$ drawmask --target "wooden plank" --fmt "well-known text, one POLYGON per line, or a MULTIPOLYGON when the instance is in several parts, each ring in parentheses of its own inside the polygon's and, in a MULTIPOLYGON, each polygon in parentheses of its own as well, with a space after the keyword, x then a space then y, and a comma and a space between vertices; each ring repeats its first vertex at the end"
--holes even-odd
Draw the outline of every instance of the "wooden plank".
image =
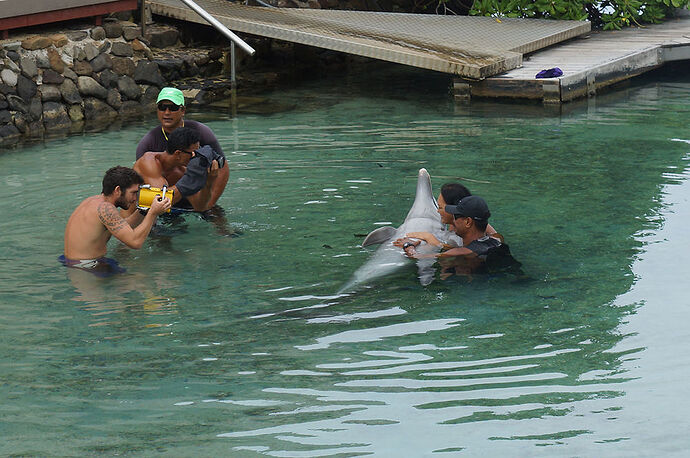
POLYGON ((547 103, 556 100, 554 87, 538 84, 535 75, 541 70, 554 67, 562 68, 564 75, 558 79, 560 83, 560 100, 565 102, 592 95, 602 88, 639 75, 656 68, 667 62, 679 60, 690 60, 690 18, 681 18, 662 24, 643 28, 612 32, 597 32, 534 53, 524 58, 522 67, 507 72, 488 79, 480 83, 471 83, 470 94, 481 97, 539 98, 540 90, 542 100, 547 103))

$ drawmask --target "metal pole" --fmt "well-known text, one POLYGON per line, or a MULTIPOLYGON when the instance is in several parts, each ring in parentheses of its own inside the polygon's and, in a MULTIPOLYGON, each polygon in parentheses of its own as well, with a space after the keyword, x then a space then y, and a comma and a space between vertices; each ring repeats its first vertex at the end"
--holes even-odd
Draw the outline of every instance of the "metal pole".
POLYGON ((231 53, 230 58, 231 56, 231 89, 235 89, 237 84, 236 81, 236 58, 235 43, 231 41, 231 47, 230 49, 231 53))
POLYGON ((187 5, 229 39, 234 43, 236 43, 246 52, 250 55, 255 55, 255 50, 244 41, 231 31, 192 0, 181 0, 187 5))

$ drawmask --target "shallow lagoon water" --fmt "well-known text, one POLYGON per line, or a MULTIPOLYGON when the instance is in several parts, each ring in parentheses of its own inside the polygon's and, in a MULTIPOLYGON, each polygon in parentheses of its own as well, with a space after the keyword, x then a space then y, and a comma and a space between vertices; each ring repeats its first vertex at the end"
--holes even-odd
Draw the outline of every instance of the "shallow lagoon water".
POLYGON ((353 76, 314 82, 268 97, 296 109, 267 116, 192 111, 188 117, 209 123, 218 136, 232 165, 229 187, 220 202, 226 212, 226 227, 241 233, 237 238, 194 215, 159 227, 141 250, 131 251, 111 241, 109 251, 129 272, 106 280, 59 266, 65 220, 80 200, 99 191, 103 172, 110 166, 131 164, 135 145, 154 119, 120 129, 71 137, 0 153, 1 212, 0 231, 0 336, 0 454, 46 455, 291 456, 631 456, 682 456, 687 448, 688 306, 686 292, 690 188, 688 183, 690 79, 642 83, 570 108, 562 115, 542 115, 541 107, 477 102, 467 109, 450 105, 443 76, 378 65, 353 76), (365 234, 386 222, 401 223, 413 199, 418 168, 429 169, 435 191, 445 182, 459 179, 490 203, 493 224, 505 237, 528 278, 501 276, 454 278, 421 287, 413 265, 354 294, 338 298, 335 293, 373 252, 358 246, 365 234))

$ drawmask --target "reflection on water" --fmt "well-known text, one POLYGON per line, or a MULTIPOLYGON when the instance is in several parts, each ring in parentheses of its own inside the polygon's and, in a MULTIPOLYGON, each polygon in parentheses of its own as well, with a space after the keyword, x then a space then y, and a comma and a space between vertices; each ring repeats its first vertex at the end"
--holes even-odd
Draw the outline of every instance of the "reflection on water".
POLYGON ((639 86, 577 106, 557 117, 539 114, 531 107, 473 103, 465 114, 447 103, 444 77, 383 67, 381 71, 270 95, 295 110, 270 115, 189 113, 212 126, 227 151, 233 169, 217 220, 190 215, 159 224, 143 248, 136 252, 111 241, 108 252, 128 273, 104 279, 57 264, 66 218, 81 199, 98 191, 103 171, 114 164, 131 164, 137 139, 151 127, 147 123, 53 142, 0 155, 0 182, 5 192, 0 223, 1 298, 0 342, 1 454, 48 455, 359 456, 497 455, 502 456, 630 456, 681 455, 685 448, 685 353, 690 337, 682 328, 688 317, 682 287, 688 272, 684 264, 688 145, 684 130, 690 115, 690 83, 681 80, 639 86), (418 284, 414 263, 351 294, 336 293, 374 251, 360 247, 364 234, 391 221, 401 221, 411 205, 419 167, 430 170, 435 192, 443 182, 461 180, 490 203, 493 223, 504 236, 528 281, 501 274, 439 279, 426 288, 418 284))

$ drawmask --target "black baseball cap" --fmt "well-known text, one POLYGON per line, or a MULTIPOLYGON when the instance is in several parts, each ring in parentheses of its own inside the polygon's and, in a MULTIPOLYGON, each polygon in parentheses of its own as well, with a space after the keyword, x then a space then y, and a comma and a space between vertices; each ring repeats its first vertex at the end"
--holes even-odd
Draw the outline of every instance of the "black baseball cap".
POLYGON ((484 221, 488 220, 491 215, 487 204, 485 200, 479 196, 471 195, 460 200, 457 205, 445 205, 445 211, 451 214, 455 217, 469 217, 476 220, 484 221))

